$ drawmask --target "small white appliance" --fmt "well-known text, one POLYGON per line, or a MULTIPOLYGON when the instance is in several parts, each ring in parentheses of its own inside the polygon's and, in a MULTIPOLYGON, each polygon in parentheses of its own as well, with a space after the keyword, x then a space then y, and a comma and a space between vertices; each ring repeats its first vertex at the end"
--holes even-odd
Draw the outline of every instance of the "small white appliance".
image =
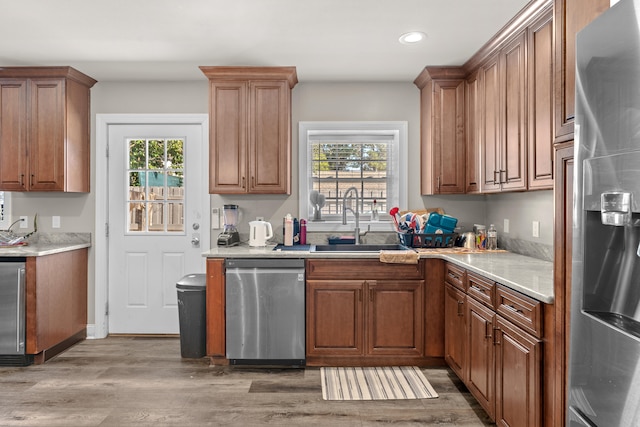
POLYGON ((273 237, 273 232, 272 225, 268 222, 256 220, 249 222, 250 229, 249 246, 254 247, 262 247, 266 246, 267 240, 273 237))

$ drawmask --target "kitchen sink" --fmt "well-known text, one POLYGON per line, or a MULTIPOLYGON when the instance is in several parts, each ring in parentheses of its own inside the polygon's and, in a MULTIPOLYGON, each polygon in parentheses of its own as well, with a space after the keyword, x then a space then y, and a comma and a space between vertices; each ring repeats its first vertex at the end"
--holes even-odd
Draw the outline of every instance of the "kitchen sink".
POLYGON ((320 252, 378 252, 384 250, 406 250, 410 248, 400 244, 328 244, 324 245, 315 245, 311 247, 311 251, 320 252))

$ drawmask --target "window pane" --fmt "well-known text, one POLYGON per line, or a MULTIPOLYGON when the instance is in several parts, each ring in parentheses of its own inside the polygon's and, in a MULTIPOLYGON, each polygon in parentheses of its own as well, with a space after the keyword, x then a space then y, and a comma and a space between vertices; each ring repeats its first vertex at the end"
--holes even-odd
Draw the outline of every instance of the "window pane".
POLYGON ((134 171, 129 173, 129 200, 143 200, 147 197, 145 195, 146 187, 145 189, 146 176, 145 172, 138 171, 134 171))
POLYGON ((146 231, 146 222, 145 203, 137 203, 129 202, 128 205, 128 232, 142 231, 146 231))
POLYGON ((183 218, 184 207, 183 203, 179 202, 168 202, 168 212, 167 231, 172 232, 180 232, 184 231, 184 216, 183 218))
POLYGON ((165 146, 163 140, 149 140, 148 143, 149 169, 164 169, 165 159, 165 146))
POLYGON ((135 139, 133 140, 129 140, 129 169, 146 169, 146 140, 135 139))
POLYGON ((164 203, 148 203, 148 231, 165 231, 164 212, 164 203))
POLYGON ((170 171, 167 176, 168 194, 167 198, 170 200, 184 200, 183 171, 170 171))
POLYGON ((386 211, 387 185, 387 156, 388 142, 369 142, 363 139, 360 143, 344 142, 330 142, 312 143, 311 147, 312 151, 312 189, 316 190, 325 196, 326 202, 321 214, 342 214, 342 198, 345 192, 351 187, 356 187, 360 196, 361 204, 357 207, 362 212, 370 212, 375 199, 379 210, 386 211))
POLYGON ((167 162, 166 169, 184 169, 184 155, 183 150, 184 140, 168 140, 167 145, 167 162))

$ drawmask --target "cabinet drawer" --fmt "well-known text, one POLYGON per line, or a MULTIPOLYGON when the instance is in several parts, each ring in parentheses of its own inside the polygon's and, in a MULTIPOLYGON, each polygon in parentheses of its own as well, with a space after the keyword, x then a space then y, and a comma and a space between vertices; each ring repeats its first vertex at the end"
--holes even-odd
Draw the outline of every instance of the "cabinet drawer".
POLYGON ((467 294, 471 296, 480 302, 491 308, 495 308, 494 304, 495 282, 489 280, 483 277, 467 271, 467 294))
POLYGON ((498 285, 496 289, 496 312, 505 318, 532 334, 538 338, 542 337, 542 303, 508 288, 502 285, 498 285))
POLYGON ((306 266, 306 275, 308 279, 334 279, 347 280, 351 279, 360 280, 393 279, 395 280, 424 279, 424 261, 420 260, 417 264, 399 264, 383 263, 376 259, 308 259, 306 266))
POLYGON ((465 270, 462 268, 451 263, 445 263, 445 278, 446 282, 459 289, 465 292, 465 270))

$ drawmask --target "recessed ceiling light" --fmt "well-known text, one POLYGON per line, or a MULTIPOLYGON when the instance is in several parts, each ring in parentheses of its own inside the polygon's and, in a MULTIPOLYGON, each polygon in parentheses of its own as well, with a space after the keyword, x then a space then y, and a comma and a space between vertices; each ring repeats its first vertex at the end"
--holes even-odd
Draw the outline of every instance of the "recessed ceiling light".
POLYGON ((401 35, 399 39, 400 43, 407 44, 412 44, 417 43, 425 39, 426 38, 426 34, 424 32, 414 31, 413 32, 409 32, 401 35))

